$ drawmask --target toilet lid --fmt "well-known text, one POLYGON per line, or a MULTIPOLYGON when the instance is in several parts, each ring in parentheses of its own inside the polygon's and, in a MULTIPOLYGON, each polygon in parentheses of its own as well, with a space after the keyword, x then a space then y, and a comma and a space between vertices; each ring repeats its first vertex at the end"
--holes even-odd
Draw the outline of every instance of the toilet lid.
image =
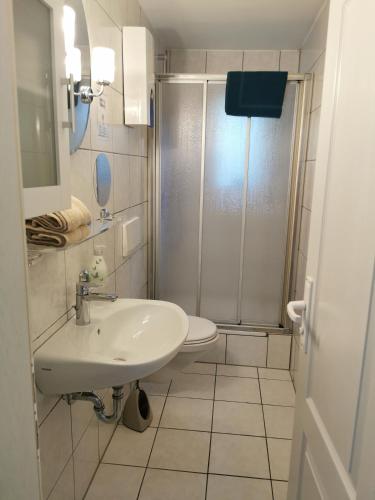
POLYGON ((210 340, 216 336, 217 331, 217 327, 213 322, 203 318, 192 316, 188 316, 189 324, 189 328, 187 337, 184 343, 189 344, 199 343, 210 340))

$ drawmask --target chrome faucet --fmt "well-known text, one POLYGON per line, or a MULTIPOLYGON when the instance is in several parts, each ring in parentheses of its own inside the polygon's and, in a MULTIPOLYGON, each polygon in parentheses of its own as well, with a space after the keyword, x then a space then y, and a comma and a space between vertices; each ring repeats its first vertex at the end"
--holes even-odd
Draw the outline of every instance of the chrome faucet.
POLYGON ((76 303, 75 307, 76 311, 76 324, 82 326, 90 324, 90 316, 89 301, 116 301, 118 297, 116 294, 104 294, 92 292, 90 288, 89 283, 90 276, 88 270, 83 270, 79 275, 79 281, 76 285, 76 303))

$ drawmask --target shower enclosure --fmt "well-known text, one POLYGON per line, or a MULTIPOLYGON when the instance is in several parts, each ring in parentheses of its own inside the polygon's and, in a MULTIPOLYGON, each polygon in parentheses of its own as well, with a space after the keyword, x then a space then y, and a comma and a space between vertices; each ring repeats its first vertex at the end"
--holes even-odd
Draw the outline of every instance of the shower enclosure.
POLYGON ((167 75, 159 78, 157 83, 158 113, 156 136, 154 255, 155 277, 154 290, 155 298, 176 302, 189 314, 206 317, 218 323, 255 326, 282 327, 285 323, 284 309, 290 294, 290 279, 295 225, 301 124, 305 94, 304 77, 297 75, 288 79, 281 119, 235 117, 225 115, 225 76, 167 75))

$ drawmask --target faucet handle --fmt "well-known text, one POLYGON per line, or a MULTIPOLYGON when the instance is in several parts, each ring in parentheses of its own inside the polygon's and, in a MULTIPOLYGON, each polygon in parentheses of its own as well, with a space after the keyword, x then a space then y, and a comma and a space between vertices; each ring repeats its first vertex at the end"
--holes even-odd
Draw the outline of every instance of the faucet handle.
POLYGON ((90 275, 88 270, 86 269, 85 269, 81 271, 79 275, 79 282, 82 283, 88 283, 90 280, 90 275))

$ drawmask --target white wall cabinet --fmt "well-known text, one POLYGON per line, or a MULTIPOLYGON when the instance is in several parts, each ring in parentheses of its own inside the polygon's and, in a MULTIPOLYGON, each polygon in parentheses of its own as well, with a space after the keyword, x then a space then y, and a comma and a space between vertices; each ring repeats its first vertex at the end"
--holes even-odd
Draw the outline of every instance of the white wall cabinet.
POLYGON ((65 76, 65 54, 63 24, 63 0, 13 0, 16 55, 16 65, 20 143, 24 193, 24 213, 27 218, 70 207, 69 146, 69 129, 65 128, 68 119, 67 87, 64 82, 65 76))
POLYGON ((123 27, 123 57, 124 79, 124 91, 125 125, 153 125, 154 101, 154 46, 152 34, 145 27, 123 27))

